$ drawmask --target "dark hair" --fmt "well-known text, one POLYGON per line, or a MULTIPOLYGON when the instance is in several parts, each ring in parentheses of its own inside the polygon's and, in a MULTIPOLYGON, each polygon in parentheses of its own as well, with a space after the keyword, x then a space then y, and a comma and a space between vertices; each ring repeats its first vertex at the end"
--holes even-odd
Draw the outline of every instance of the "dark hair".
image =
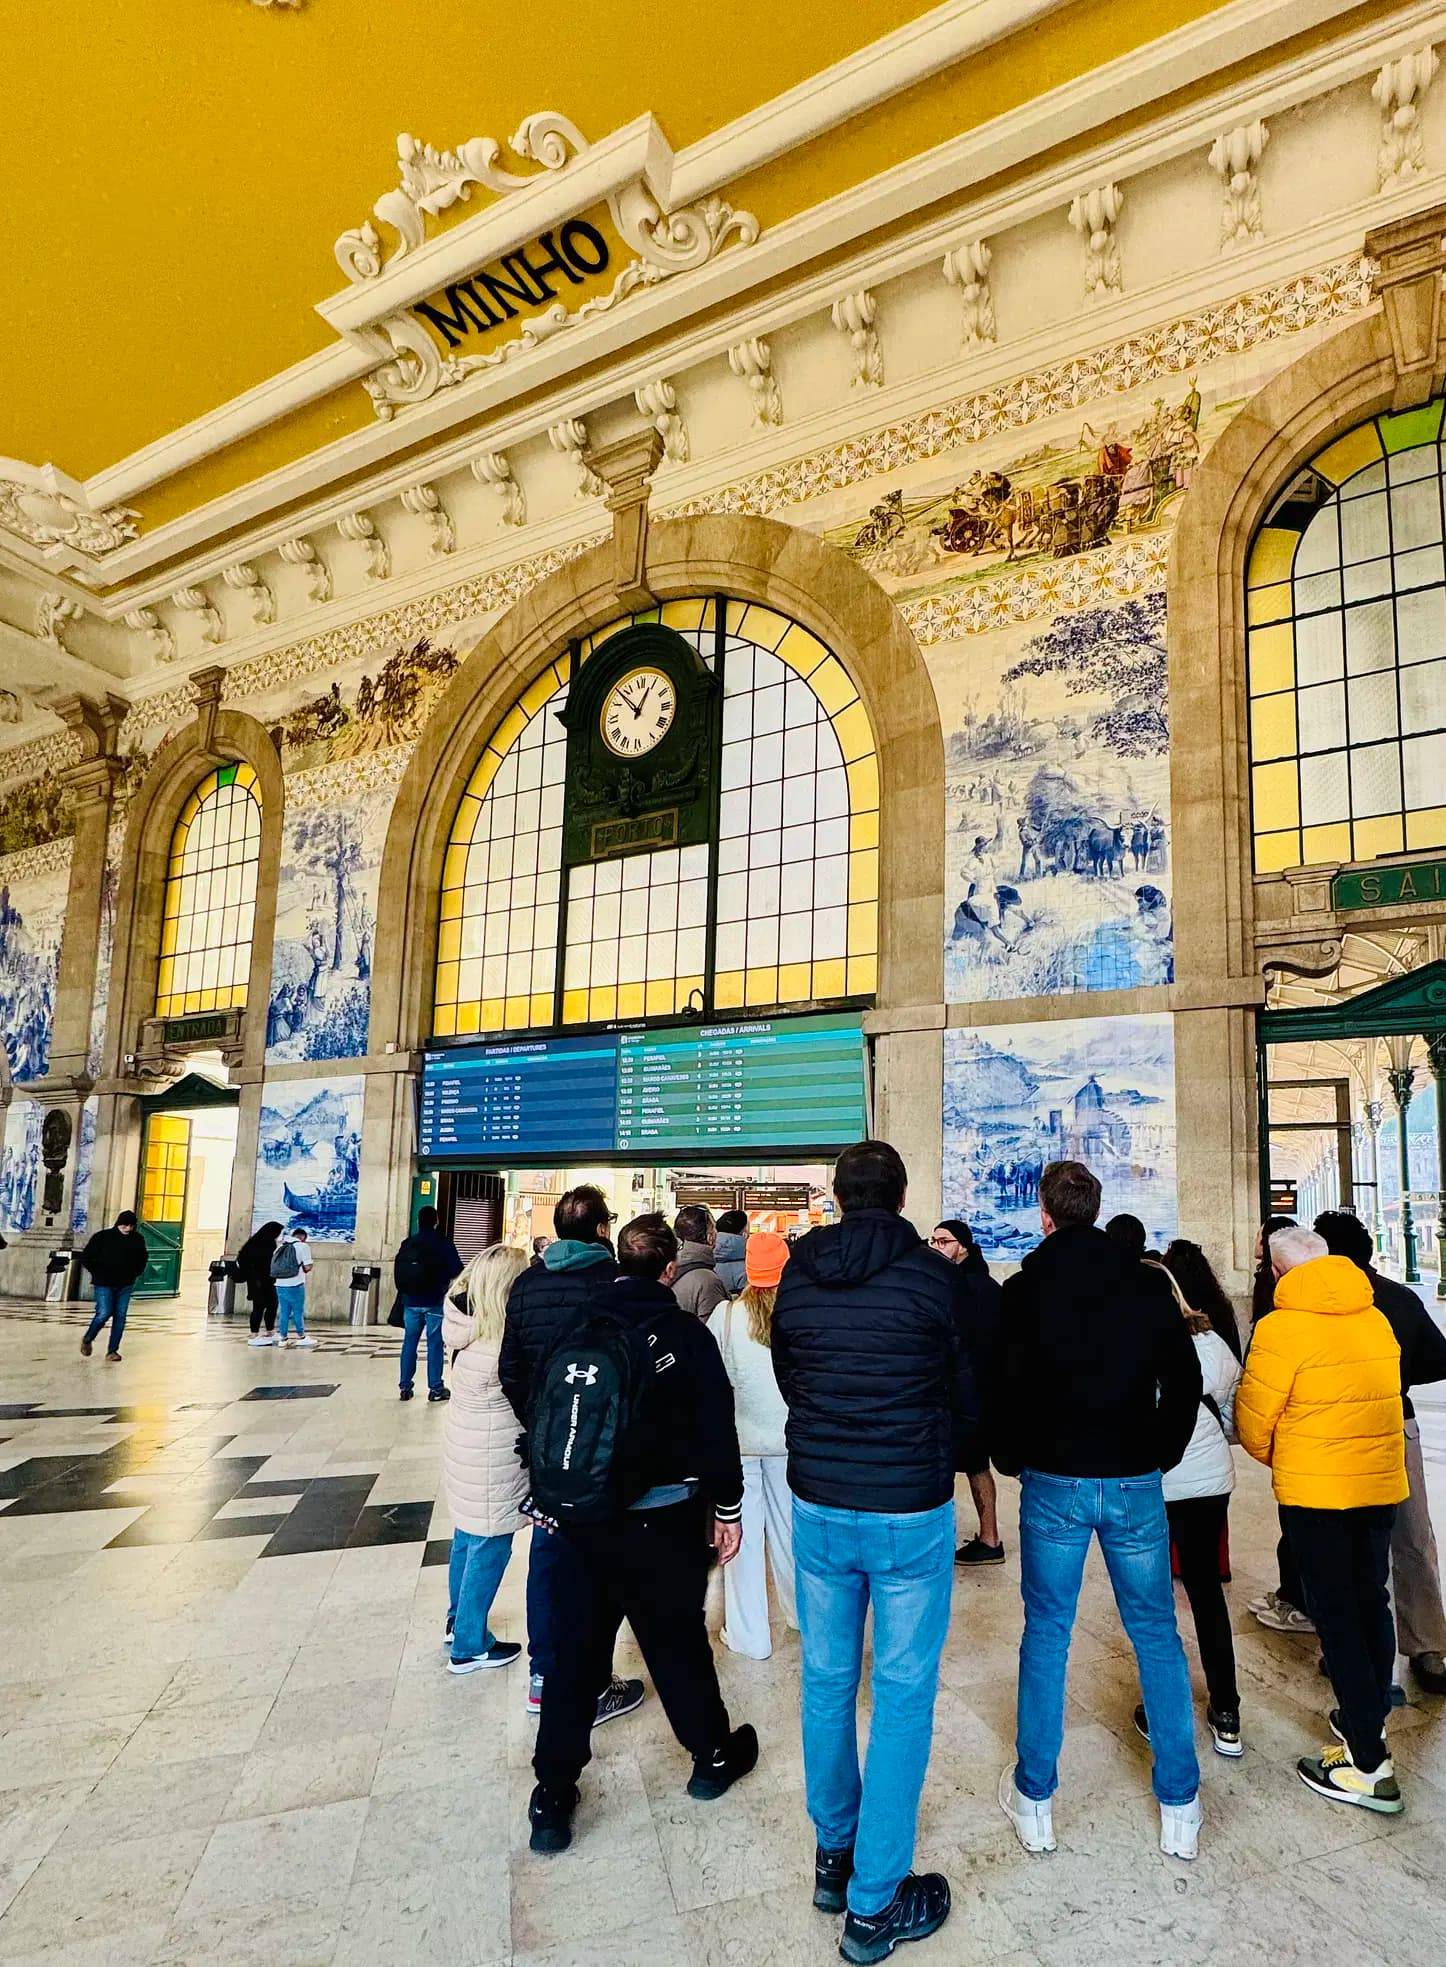
POLYGON ((1352 1210, 1325 1210, 1314 1219, 1314 1230, 1324 1239, 1331 1254, 1344 1256, 1363 1269, 1371 1265, 1375 1254, 1371 1231, 1352 1210))
POLYGON ((740 1209, 732 1209, 724 1212, 717 1217, 716 1227, 719 1232, 733 1234, 745 1234, 748 1228, 748 1218, 746 1212, 740 1209))
POLYGON ((124 1226, 132 1228, 137 1227, 137 1215, 133 1210, 127 1209, 119 1213, 115 1222, 115 1228, 124 1226))
POLYGON ((1042 1207, 1056 1227, 1094 1225, 1098 1216, 1102 1193, 1100 1181, 1084 1163, 1074 1160, 1058 1160, 1046 1165, 1040 1177, 1039 1198, 1042 1207))
POLYGON ((678 1240, 662 1216, 654 1212, 639 1217, 625 1226, 617 1238, 617 1258, 620 1269, 625 1275, 656 1282, 670 1263, 675 1262, 678 1252, 678 1240))
POLYGON ((1269 1215, 1262 1223, 1260 1232, 1261 1256, 1256 1271, 1252 1289, 1252 1326, 1274 1308, 1275 1277, 1269 1247, 1270 1236, 1278 1229, 1296 1226, 1296 1219, 1288 1215, 1269 1215))
POLYGON ((1236 1311, 1201 1247, 1189 1239, 1177 1238, 1169 1242, 1162 1259, 1192 1309, 1205 1315, 1211 1328, 1239 1360, 1243 1355, 1236 1311))
POLYGON ((542 1255, 549 1244, 549 1239, 544 1235, 535 1235, 531 1240, 531 1245, 534 1255, 542 1255))
POLYGON ((677 1212, 673 1226, 677 1237, 681 1241, 702 1243, 707 1241, 710 1230, 714 1227, 714 1220, 710 1210, 702 1204, 686 1205, 677 1212))
POLYGON ((843 1215, 864 1209, 877 1209, 898 1212, 902 1209, 907 1187, 907 1172, 904 1162, 892 1145, 880 1140, 865 1139, 848 1147, 839 1155, 834 1168, 833 1191, 843 1215))
POLYGON ((430 1205, 425 1205, 418 1210, 417 1225, 419 1231, 434 1229, 438 1226, 439 1218, 437 1209, 430 1205))
POLYGON ((606 1198, 598 1187, 588 1184, 567 1191, 561 1196, 554 1209, 554 1228, 559 1238, 586 1242, 603 1239, 613 1219, 606 1198))
POLYGON ((1138 1217, 1128 1213, 1120 1213, 1110 1218, 1104 1226, 1104 1233, 1135 1258, 1141 1258, 1145 1254, 1147 1239, 1145 1227, 1138 1217))

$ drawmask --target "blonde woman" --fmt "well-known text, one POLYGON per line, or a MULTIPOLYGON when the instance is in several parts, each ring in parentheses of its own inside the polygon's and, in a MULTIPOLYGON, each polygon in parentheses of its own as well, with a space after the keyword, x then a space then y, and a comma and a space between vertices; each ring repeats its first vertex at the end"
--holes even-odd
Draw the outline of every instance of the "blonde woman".
POLYGON ((714 1309, 708 1327, 718 1344, 734 1394, 736 1423, 744 1475, 743 1540, 737 1557, 724 1573, 726 1623, 721 1637, 730 1650, 754 1659, 769 1658, 771 1647, 765 1558, 771 1562, 776 1594, 787 1625, 797 1630, 790 1497, 786 1476, 787 1460, 784 1434, 787 1411, 776 1382, 770 1347, 771 1325, 777 1286, 790 1252, 783 1236, 761 1231, 748 1236, 745 1251, 745 1285, 739 1297, 714 1309))
POLYGON ((516 1453, 517 1420, 498 1382, 498 1358, 508 1294, 528 1260, 519 1250, 497 1244, 476 1256, 464 1270, 444 1304, 443 1342, 453 1356, 450 1399, 443 1426, 444 1479, 454 1527, 449 1563, 449 1671, 455 1674, 508 1665, 521 1654, 520 1644, 495 1639, 487 1620, 510 1555, 513 1534, 521 1525, 518 1507, 526 1492, 526 1475, 516 1453))

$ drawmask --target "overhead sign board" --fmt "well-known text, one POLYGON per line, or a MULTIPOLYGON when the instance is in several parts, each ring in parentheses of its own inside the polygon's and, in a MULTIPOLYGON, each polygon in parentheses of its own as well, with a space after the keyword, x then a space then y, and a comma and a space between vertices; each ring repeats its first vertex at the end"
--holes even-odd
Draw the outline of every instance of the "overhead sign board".
POLYGON ((1332 905, 1340 911, 1446 900, 1446 861, 1427 861, 1406 865, 1392 865, 1374 869, 1343 871, 1334 877, 1332 883, 1332 905))

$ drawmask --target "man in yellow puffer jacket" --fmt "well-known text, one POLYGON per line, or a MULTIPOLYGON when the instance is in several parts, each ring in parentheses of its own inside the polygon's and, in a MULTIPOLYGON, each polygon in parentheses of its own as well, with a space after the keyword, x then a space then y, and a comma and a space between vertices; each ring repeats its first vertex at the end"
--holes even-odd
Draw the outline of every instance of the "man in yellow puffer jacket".
POLYGON ((1337 1742, 1297 1763, 1302 1782, 1328 1799, 1395 1815, 1403 1806, 1384 1738, 1395 1649, 1388 1590, 1390 1539, 1396 1507, 1406 1496, 1399 1347, 1386 1317, 1375 1307, 1370 1280, 1347 1259, 1329 1254, 1324 1239, 1311 1230, 1293 1226, 1271 1235, 1270 1253, 1277 1280, 1273 1313, 1257 1323, 1234 1407, 1238 1438, 1249 1454, 1270 1467, 1281 1520, 1296 1558, 1338 1705, 1329 1717, 1337 1742))

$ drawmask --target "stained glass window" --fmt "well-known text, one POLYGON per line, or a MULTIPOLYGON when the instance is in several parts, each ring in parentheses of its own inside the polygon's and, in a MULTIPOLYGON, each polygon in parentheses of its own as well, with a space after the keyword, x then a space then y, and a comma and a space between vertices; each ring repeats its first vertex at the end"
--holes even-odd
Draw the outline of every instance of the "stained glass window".
POLYGON ((173 832, 165 889, 156 1009, 159 1017, 244 1007, 247 997, 261 831, 261 810, 255 770, 247 764, 227 764, 210 773, 188 797, 173 832))
POLYGON ((1255 538, 1246 585, 1253 830, 1258 873, 1321 862, 1347 862, 1446 846, 1446 464, 1442 398, 1419 408, 1373 419, 1334 441, 1293 479, 1255 538))
POLYGON ((872 729, 856 690, 839 660, 803 626, 759 605, 696 597, 622 620, 586 639, 539 677, 491 738, 458 809, 444 869, 434 1031, 444 1036, 704 1011, 758 1008, 871 996, 877 988, 879 779, 872 729), (643 853, 563 871, 561 864, 566 735, 556 713, 565 701, 569 672, 633 622, 657 620, 681 633, 724 679, 718 830, 712 844, 643 853))

